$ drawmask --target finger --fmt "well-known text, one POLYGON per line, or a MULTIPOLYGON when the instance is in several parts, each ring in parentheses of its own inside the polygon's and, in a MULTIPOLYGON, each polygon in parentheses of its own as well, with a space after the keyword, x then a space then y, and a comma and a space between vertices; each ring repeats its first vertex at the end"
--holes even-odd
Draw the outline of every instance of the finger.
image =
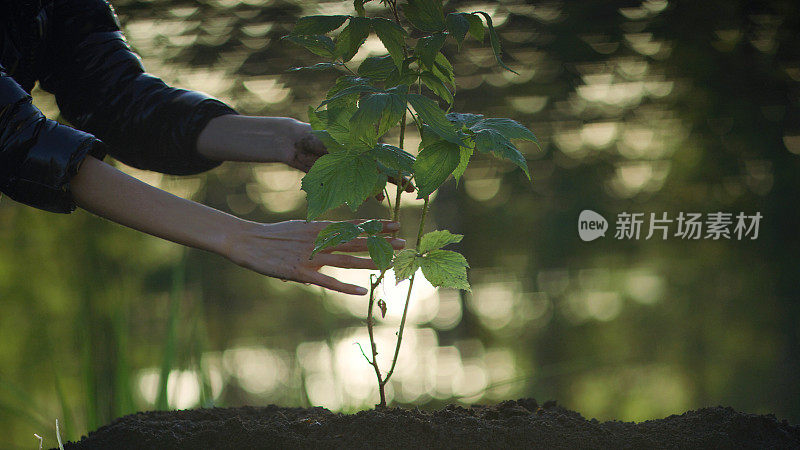
POLYGON ((314 259, 314 264, 341 268, 362 269, 377 270, 377 267, 372 259, 363 257, 359 257, 350 255, 324 253, 326 254, 318 254, 314 259))
POLYGON ((307 282, 329 289, 351 295, 365 295, 368 293, 367 289, 356 285, 344 283, 334 278, 315 271, 309 271, 304 274, 302 282, 307 282))
MULTIPOLYGON (((367 238, 357 238, 346 243, 323 250, 324 253, 339 252, 364 252, 368 251, 367 242, 367 238)), ((405 239, 387 237, 386 239, 394 250, 400 250, 404 248, 406 243, 405 239)))

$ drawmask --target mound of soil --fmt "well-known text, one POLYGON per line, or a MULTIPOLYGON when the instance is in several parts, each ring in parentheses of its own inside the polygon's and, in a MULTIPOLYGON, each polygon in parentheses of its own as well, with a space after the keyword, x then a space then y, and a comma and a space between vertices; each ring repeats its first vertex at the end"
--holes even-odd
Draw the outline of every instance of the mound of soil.
POLYGON ((747 414, 723 407, 707 408, 640 423, 587 420, 579 414, 549 402, 540 406, 534 399, 522 399, 491 406, 475 406, 468 408, 450 406, 438 411, 407 410, 397 408, 363 411, 353 415, 333 413, 323 408, 241 407, 138 413, 121 418, 91 433, 78 442, 65 444, 65 449, 253 449, 283 447, 358 448, 685 448, 800 448, 800 427, 776 419, 773 415, 763 416, 747 414))

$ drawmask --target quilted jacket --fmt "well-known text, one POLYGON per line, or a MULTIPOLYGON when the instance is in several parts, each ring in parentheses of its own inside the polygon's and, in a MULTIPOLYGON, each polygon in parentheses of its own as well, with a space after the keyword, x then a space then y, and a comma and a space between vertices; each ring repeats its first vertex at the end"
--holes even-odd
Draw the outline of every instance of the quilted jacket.
POLYGON ((0 0, 0 192, 17 201, 52 212, 68 213, 76 208, 69 191, 69 182, 88 153, 102 159, 106 154, 137 168, 172 174, 193 174, 213 168, 220 163, 203 158, 196 150, 197 137, 211 118, 237 112, 223 103, 200 93, 170 87, 158 78, 145 73, 139 58, 127 45, 112 7, 104 0, 0 0), (75 129, 48 119, 31 103, 30 92, 37 80, 42 89, 54 94, 62 115, 75 129))

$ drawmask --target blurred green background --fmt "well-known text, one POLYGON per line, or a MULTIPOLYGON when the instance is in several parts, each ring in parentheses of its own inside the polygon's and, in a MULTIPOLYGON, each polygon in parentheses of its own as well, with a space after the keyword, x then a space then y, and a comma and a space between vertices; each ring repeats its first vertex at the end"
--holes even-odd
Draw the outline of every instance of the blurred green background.
MULTIPOLYGON (((505 163, 477 157, 458 186, 449 180, 432 201, 432 226, 466 235, 459 248, 471 263, 472 294, 416 285, 399 367, 388 392, 393 404, 435 408, 451 402, 488 403, 527 396, 552 400, 597 419, 645 420, 717 403, 800 422, 800 205, 800 15, 794 1, 732 2, 617 1, 511 2, 445 1, 445 11, 486 11, 493 17, 515 76, 496 67, 490 48, 469 38, 459 53, 453 45, 443 49, 454 62, 459 86, 454 110, 518 119, 540 136, 542 150, 524 144, 534 183, 505 163), (590 243, 577 238, 577 216, 584 208, 600 212, 612 223, 618 213, 741 212, 763 215, 757 240, 614 240, 613 233, 590 243)), ((373 376, 354 343, 366 345, 366 300, 258 276, 211 254, 190 250, 115 225, 82 212, 60 217, 4 200, 0 201, 0 447, 32 447, 36 431, 54 445, 53 423, 58 417, 67 438, 74 439, 116 417, 139 410, 220 405, 318 405, 342 412, 371 407, 378 399, 373 376)), ((337 74, 331 72, 287 72, 288 68, 316 62, 318 58, 281 40, 301 15, 351 13, 352 3, 254 0, 114 0, 126 36, 149 70, 174 86, 206 91, 249 115, 287 115, 306 120, 306 107, 318 104, 337 74)), ((283 166, 228 163, 203 176, 179 178, 119 167, 151 184, 251 220, 271 222, 305 217, 305 198, 298 185, 302 174, 283 166)), ((378 328, 379 350, 387 356, 402 309, 402 286, 382 288, 390 310, 378 328)), ((414 232, 420 204, 409 197, 402 212, 407 238, 414 232)), ((59 116, 53 97, 37 88, 34 101, 50 118, 59 116)), ((385 52, 373 35, 353 62, 385 52)), ((373 201, 356 214, 360 217, 386 217, 386 210, 373 201)), ((348 271, 340 276, 366 285, 365 271, 348 271)), ((368 15, 387 15, 377 1, 367 4, 368 15)), ((329 218, 349 218, 347 211, 338 211, 329 218)))

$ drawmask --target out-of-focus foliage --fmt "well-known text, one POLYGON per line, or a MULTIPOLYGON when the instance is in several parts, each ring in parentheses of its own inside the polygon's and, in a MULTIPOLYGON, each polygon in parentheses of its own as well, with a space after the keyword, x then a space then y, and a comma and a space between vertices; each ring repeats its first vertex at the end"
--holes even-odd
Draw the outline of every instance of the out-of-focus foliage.
MULTIPOLYGON (((432 224, 466 236, 455 247, 470 260, 471 294, 417 286, 391 397, 395 403, 437 406, 449 401, 488 402, 519 396, 553 398, 592 417, 642 420, 715 403, 800 421, 800 308, 799 289, 800 165, 800 40, 800 16, 793 2, 647 2, 445 2, 445 12, 485 11, 493 17, 504 52, 503 61, 520 76, 497 69, 492 49, 467 37, 460 52, 444 47, 459 75, 454 110, 510 117, 536 130, 543 153, 522 142, 534 186, 510 163, 497 163, 477 152, 458 184, 449 180, 436 194, 432 224), (758 240, 616 240, 610 235, 588 244, 577 238, 577 216, 585 208, 611 219, 621 212, 759 212, 764 216, 758 240)), ((72 437, 117 415, 155 405, 170 309, 169 292, 181 255, 180 248, 80 213, 60 217, 21 206, 0 200, 0 444, 31 445, 31 433, 47 434, 56 416, 72 421, 72 437), (55 375, 70 411, 61 411, 55 375)), ((372 380, 354 342, 362 342, 363 301, 257 276, 212 255, 189 251, 186 260, 186 287, 178 309, 176 360, 167 388, 171 407, 192 407, 203 398, 222 404, 316 404, 346 411, 369 406, 372 380)), ((148 70, 172 84, 212 93, 247 114, 306 116, 308 105, 318 105, 335 75, 327 69, 286 72, 287 67, 313 65, 315 56, 281 41, 301 15, 348 13, 353 2, 169 1, 113 1, 131 44, 139 51, 148 70)), ((149 182, 252 220, 275 221, 302 217, 305 207, 299 173, 283 167, 228 164, 207 175, 187 180, 131 171, 149 182)), ((378 346, 388 346, 401 313, 403 283, 380 294, 389 308, 377 330, 378 346)), ((379 39, 369 38, 352 62, 386 53, 379 39)), ((52 98, 38 91, 35 102, 51 116, 57 115, 52 98)), ((386 16, 378 1, 364 4, 367 17, 386 16)), ((411 197, 401 213, 415 217, 421 202, 411 197)), ((359 214, 373 217, 379 210, 368 203, 359 214)), ((364 273, 346 273, 347 279, 364 280, 364 273)))

